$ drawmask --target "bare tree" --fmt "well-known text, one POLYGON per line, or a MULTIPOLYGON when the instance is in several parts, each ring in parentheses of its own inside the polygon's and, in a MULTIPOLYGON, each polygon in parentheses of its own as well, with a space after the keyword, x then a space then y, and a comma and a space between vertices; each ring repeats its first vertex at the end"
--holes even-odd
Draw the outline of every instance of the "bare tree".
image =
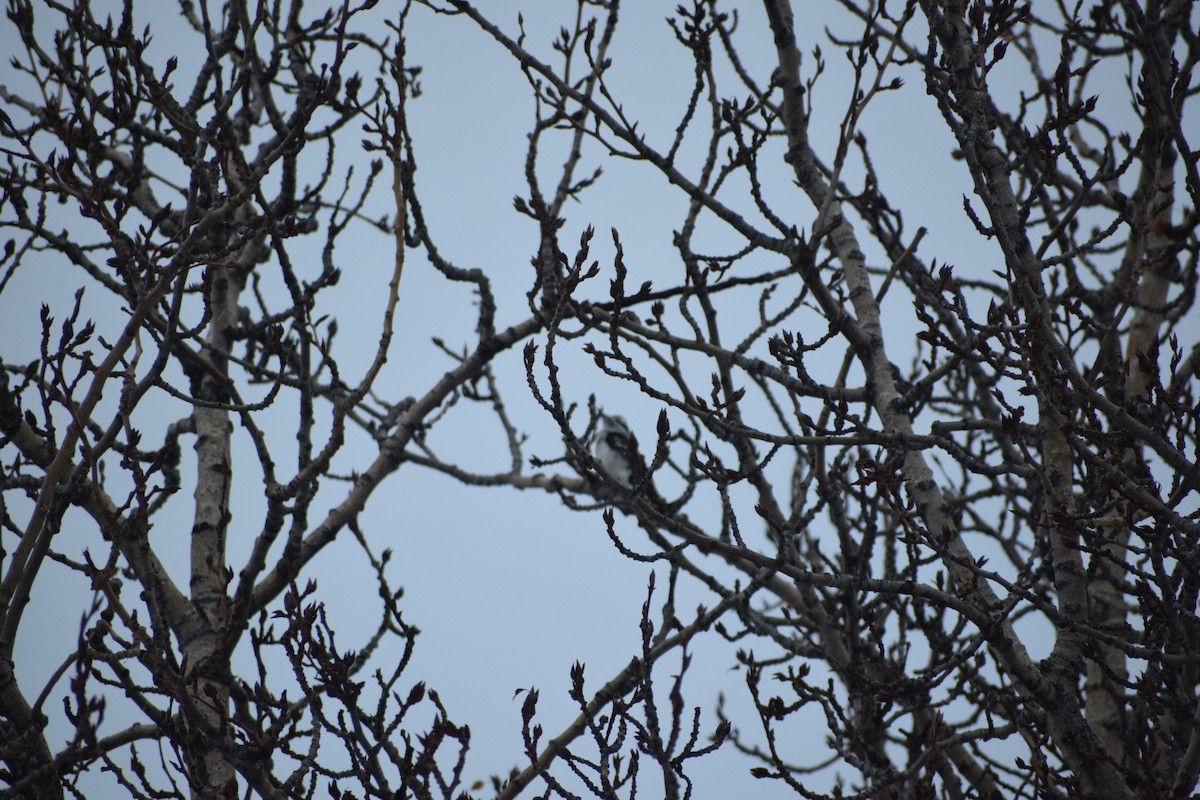
POLYGON ((1200 447, 1196 118, 1197 15, 1189 2, 981 3, 806 4, 687 1, 666 21, 694 81, 646 126, 623 96, 619 49, 618 0, 580 0, 549 44, 514 11, 457 0, 415 0, 395 6, 180 2, 182 60, 157 58, 138 8, 8 0, 9 76, 0 88, 2 300, 13 309, 19 278, 54 261, 69 264, 80 288, 72 306, 42 310, 39 330, 6 330, 0 388, 4 532, 0 616, 0 797, 83 797, 99 771, 134 797, 278 797, 625 796, 706 794, 688 768, 717 747, 743 752, 749 775, 804 796, 1188 798, 1200 777, 1200 447), (575 723, 549 734, 537 722, 538 693, 521 698, 525 762, 484 788, 464 777, 471 736, 434 691, 405 674, 416 640, 388 571, 394 541, 359 521, 402 464, 438 471, 466 484, 550 493, 611 539, 617 554, 660 568, 642 609, 640 650, 599 688, 571 671, 575 723), (524 146, 526 185, 514 188, 530 244, 477 269, 455 264, 456 227, 428 213, 413 115, 460 101, 424 95, 405 36, 484 34, 526 77, 535 115, 524 146), (410 397, 389 396, 378 377, 399 348, 394 321, 412 260, 472 293, 476 314, 462 331, 431 330, 450 367, 410 397), (671 229, 677 260, 650 271, 626 253, 627 231, 596 234, 588 199, 614 186, 596 165, 619 160, 680 195, 681 219, 647 215, 646 226, 671 229), (867 115, 904 86, 923 88, 911 111, 949 132, 952 151, 904 154, 973 187, 957 215, 930 218, 930 185, 894 185, 875 153, 895 120, 867 115), (343 343, 328 299, 352 239, 387 241, 389 279, 376 341, 343 343), (352 643, 328 622, 312 573, 335 541, 348 539, 366 554, 379 603, 375 635, 352 643), (31 592, 64 574, 93 592, 90 606, 61 615, 79 644, 51 675, 23 673, 31 592), (438 430, 461 433, 463 408, 483 410, 506 442, 504 471, 449 457, 436 446, 438 430), (684 688, 696 636, 733 641, 745 685, 684 688), (658 425, 624 422, 582 388, 595 378, 642 394, 658 425), (934 224, 974 238, 974 263, 954 265, 923 241, 934 224), (190 516, 188 569, 172 569, 158 526, 190 516), (514 262, 529 260, 523 305, 504 307, 514 262), (754 724, 728 717, 716 693, 750 697, 754 724), (261 486, 258 509, 232 505, 233 486, 261 486), (553 453, 531 449, 530 428, 554 429, 553 453), (913 308, 914 337, 883 308, 913 308), (532 396, 540 416, 520 419, 508 407, 532 396), (108 297, 112 312, 90 320, 84 302, 108 297), (823 724, 823 750, 794 721, 823 724), (33 360, 16 357, 17 339, 37 343, 33 360), (249 555, 230 563, 234 534, 249 555))

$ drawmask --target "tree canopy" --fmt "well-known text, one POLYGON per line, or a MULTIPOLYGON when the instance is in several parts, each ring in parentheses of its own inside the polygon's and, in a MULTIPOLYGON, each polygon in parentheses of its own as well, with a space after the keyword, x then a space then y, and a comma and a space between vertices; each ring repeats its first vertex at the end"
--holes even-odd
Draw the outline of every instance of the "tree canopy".
MULTIPOLYGON (((1191 2, 752 2, 476 4, 463 0, 151 4, 8 0, 0 116, 0 784, 0 797, 559 797, 710 796, 762 791, 807 797, 1160 798, 1193 796, 1200 778, 1200 329, 1194 301, 1198 274, 1197 15, 1191 2), (521 688, 512 732, 522 759, 483 781, 470 770, 473 739, 484 727, 411 669, 432 613, 407 603, 396 562, 441 576, 450 595, 454 563, 418 560, 417 536, 457 535, 438 504, 466 505, 473 525, 487 530, 498 498, 570 512, 576 532, 647 577, 630 619, 613 592, 611 626, 635 627, 608 675, 575 664, 559 707, 568 723, 549 725, 546 689, 521 688), (333 593, 362 608, 358 630, 326 613, 333 593), (741 769, 717 781, 700 765, 733 755, 741 769), (388 501, 406 486, 425 496, 400 509, 388 501)), ((548 565, 573 580, 595 564, 548 565)))

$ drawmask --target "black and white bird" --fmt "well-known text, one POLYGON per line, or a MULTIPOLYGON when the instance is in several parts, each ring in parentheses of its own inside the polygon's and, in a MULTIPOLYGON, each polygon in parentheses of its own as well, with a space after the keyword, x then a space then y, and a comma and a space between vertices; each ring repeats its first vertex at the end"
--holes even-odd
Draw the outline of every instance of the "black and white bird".
POLYGON ((594 451, 598 464, 613 480, 625 487, 631 487, 644 473, 645 467, 637 448, 637 442, 624 418, 620 416, 601 415, 601 425, 595 439, 594 451))
POLYGON ((607 477, 624 487, 635 491, 637 495, 664 513, 673 513, 656 488, 644 458, 639 450, 637 441, 628 424, 622 416, 600 414, 600 426, 593 443, 596 461, 607 477))

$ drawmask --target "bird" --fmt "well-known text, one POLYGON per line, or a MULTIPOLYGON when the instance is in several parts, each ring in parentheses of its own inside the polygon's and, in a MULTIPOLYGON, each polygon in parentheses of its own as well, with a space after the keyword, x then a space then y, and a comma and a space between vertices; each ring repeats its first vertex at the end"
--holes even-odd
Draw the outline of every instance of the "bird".
MULTIPOLYGON (((599 430, 593 442, 595 458, 602 474, 622 487, 633 490, 636 495, 661 513, 675 513, 670 504, 658 493, 645 460, 639 450, 637 441, 624 417, 617 415, 609 415, 601 413, 599 430)), ((607 489, 602 489, 603 493, 612 495, 607 489)))
POLYGON ((601 425, 595 440, 594 451, 596 459, 603 472, 615 482, 627 488, 631 487, 645 474, 645 466, 637 447, 637 442, 625 419, 621 416, 601 414, 601 425))

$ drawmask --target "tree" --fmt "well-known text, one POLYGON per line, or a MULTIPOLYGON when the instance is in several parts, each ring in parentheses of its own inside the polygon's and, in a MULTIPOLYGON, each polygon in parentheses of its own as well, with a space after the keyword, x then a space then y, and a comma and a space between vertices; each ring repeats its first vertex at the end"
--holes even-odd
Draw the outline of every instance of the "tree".
POLYGON ((0 748, 6 797, 82 797, 100 772, 135 797, 268 797, 633 796, 638 780, 669 797, 706 793, 688 771, 716 748, 743 752, 749 775, 807 797, 1190 797, 1200 775, 1200 529, 1197 154, 1195 136, 1197 18, 1189 2, 1098 2, 1071 11, 1011 2, 806 5, 685 2, 666 20, 691 83, 649 107, 630 83, 656 77, 623 47, 617 0, 583 0, 547 45, 545 9, 525 16, 459 0, 329 6, 179 3, 180 29, 140 8, 9 0, 0 223, 6 233, 0 299, 10 314, 30 302, 20 281, 67 264, 79 290, 65 306, 42 306, 38 330, 8 330, 0 382, 5 554, 0 592, 0 748), (465 778, 471 733, 407 667, 418 640, 389 566, 397 543, 361 522, 387 488, 421 468, 462 483, 550 494, 660 579, 643 601, 639 650, 598 688, 578 664, 569 677, 577 720, 551 734, 538 723, 538 692, 521 697, 525 762, 487 788, 465 778), (488 128, 475 98, 422 96, 422 68, 407 53, 416 37, 482 35, 523 74, 535 107, 514 207, 535 243, 470 269, 455 258, 472 224, 433 207, 414 124, 444 118, 441 131, 488 128), (379 377, 415 344, 397 336, 397 310, 418 266, 471 293, 475 317, 458 330, 428 330, 449 366, 405 398, 379 377), (375 634, 353 643, 328 620, 314 572, 346 540, 365 553, 374 588, 348 584, 379 607, 375 634), (671 237, 675 259, 652 268, 629 248, 630 230, 596 233, 592 197, 636 204, 635 180, 673 191, 679 218, 641 211, 645 228, 671 237), (55 580, 88 588, 91 604, 59 616, 78 643, 50 674, 22 671, 37 641, 24 611, 55 580), (613 452, 630 460, 629 476, 605 469, 593 453, 605 411, 586 387, 599 376, 605 393, 630 388, 658 418, 613 452), (684 684, 696 638, 731 641, 743 680, 718 690, 751 698, 754 720, 733 719, 713 688, 684 684), (345 276, 379 312, 375 341, 340 339, 330 297, 345 276), (908 114, 940 129, 919 152, 883 154, 908 114), (495 455, 476 445, 478 419, 503 433, 495 455), (374 273, 344 268, 366 239, 374 273), (911 159, 930 177, 918 184, 893 177, 911 159), (798 721, 822 726, 824 748, 810 745, 798 721), (171 538, 188 540, 188 564, 178 564, 171 538), (249 486, 261 486, 254 504, 233 502, 249 486))

